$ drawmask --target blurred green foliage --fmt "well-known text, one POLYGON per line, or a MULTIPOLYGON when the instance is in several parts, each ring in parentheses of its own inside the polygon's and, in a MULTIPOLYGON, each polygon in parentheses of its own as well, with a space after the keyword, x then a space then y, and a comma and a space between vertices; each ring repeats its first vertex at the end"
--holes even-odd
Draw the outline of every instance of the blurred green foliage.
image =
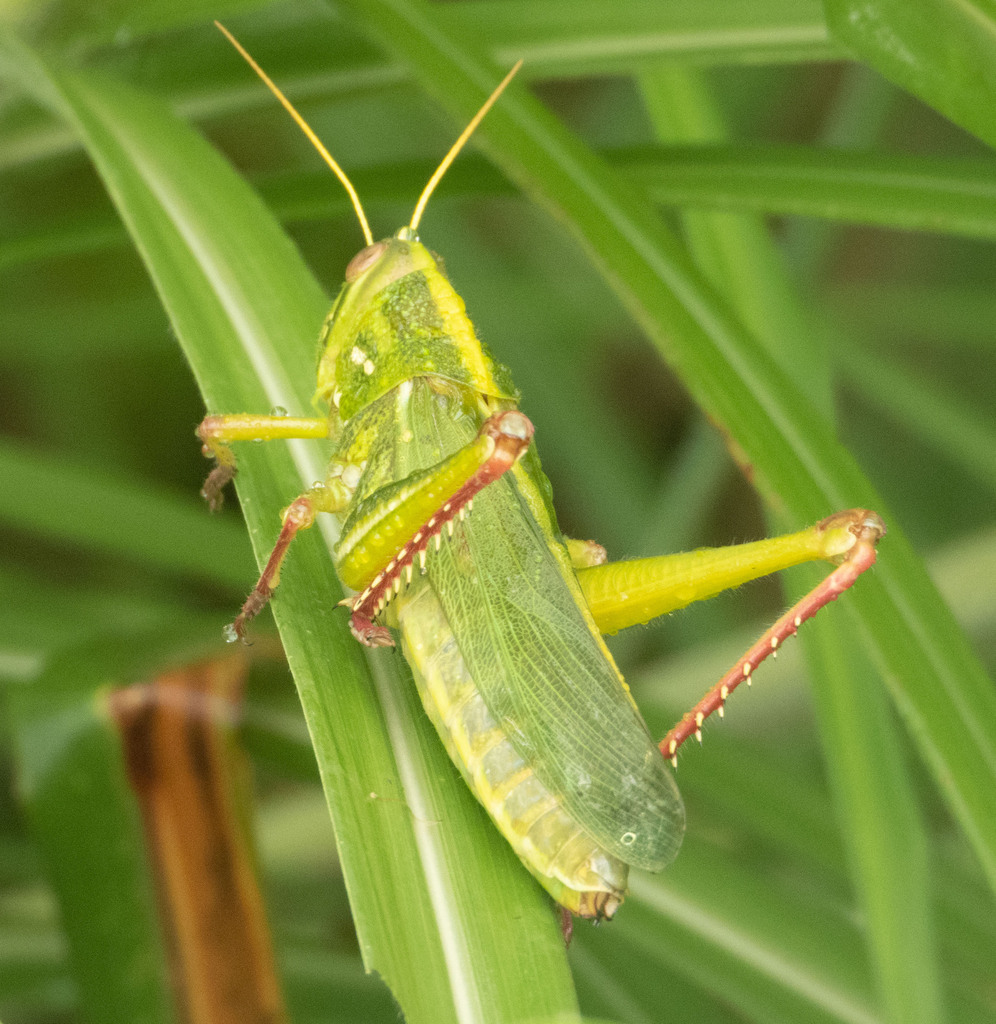
MULTIPOLYGON (((600 539, 614 558, 751 538, 865 500, 871 480, 890 511, 879 571, 811 632, 807 670, 793 644, 679 768, 691 820, 685 850, 662 878, 640 877, 611 928, 578 927, 569 957, 582 1014, 627 1021, 987 1021, 993 1019, 996 722, 992 688, 972 654, 992 671, 996 567, 996 341, 993 292, 996 164, 991 156, 993 21, 981 4, 763 0, 759 2, 350 2, 81 4, 68 1, 7 8, 0 34, 0 657, 0 1016, 6 1022, 173 1020, 141 837, 103 700, 108 689, 212 652, 256 570, 236 509, 210 519, 196 495, 206 468, 192 432, 205 411, 267 411, 275 389, 305 414, 321 309, 362 240, 344 197, 298 132, 209 23, 221 16, 293 99, 353 178, 379 236, 404 223, 427 175, 501 69, 524 55, 522 79, 481 129, 479 152, 463 155, 428 208, 422 236, 441 255, 479 330, 521 388, 566 534, 600 539), (305 259, 271 233, 265 213, 166 106, 210 141, 265 199, 305 259), (969 642, 934 600, 915 558, 924 558, 969 642), (266 352, 246 337, 262 323, 284 332, 266 352), (763 506, 719 438, 763 491, 763 506), (870 662, 858 641, 878 631, 870 662)), ((374 662, 372 676, 335 621, 318 537, 290 561, 276 612, 308 719, 279 660, 256 657, 241 732, 256 768, 255 822, 263 883, 292 1021, 370 1021, 437 1020, 571 1019, 576 1014, 555 919, 462 788, 392 664, 374 662), (328 820, 332 805, 357 938, 328 820)), ((783 597, 766 583, 616 639, 613 646, 654 731, 660 735, 778 611, 783 597)), ((258 551, 272 543, 278 510, 300 488, 299 469, 269 447, 248 452, 240 495, 258 551)), ((266 655, 271 627, 261 622, 256 654, 266 655)))

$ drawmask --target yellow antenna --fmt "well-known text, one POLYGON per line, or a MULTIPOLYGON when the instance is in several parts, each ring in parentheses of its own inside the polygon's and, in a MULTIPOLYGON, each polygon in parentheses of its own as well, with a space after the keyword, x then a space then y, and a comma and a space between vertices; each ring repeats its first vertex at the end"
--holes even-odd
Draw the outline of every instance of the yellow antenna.
MULTIPOLYGON (((372 245, 374 240, 357 193, 345 173, 329 152, 315 133, 282 92, 226 27, 216 20, 214 23, 285 108, 343 185, 347 192, 360 224, 367 245, 372 245)), ((473 124, 480 120, 480 114, 473 124)), ((484 109, 491 104, 490 100, 484 109)))
POLYGON ((423 214, 429 199, 439 182, 463 147, 498 98, 520 68, 523 63, 520 59, 511 69, 485 102, 457 139, 428 182, 416 205, 409 227, 414 233, 423 214))

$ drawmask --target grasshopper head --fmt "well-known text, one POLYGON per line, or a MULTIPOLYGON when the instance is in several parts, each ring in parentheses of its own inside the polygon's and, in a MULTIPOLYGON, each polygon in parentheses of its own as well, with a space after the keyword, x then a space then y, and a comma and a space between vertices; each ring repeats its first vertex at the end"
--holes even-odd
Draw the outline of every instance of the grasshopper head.
POLYGON ((433 191, 474 130, 520 68, 521 60, 513 67, 466 126, 428 182, 415 207, 410 224, 388 239, 375 243, 358 196, 348 177, 290 101, 228 30, 214 22, 289 113, 346 189, 368 244, 348 265, 345 284, 323 328, 316 397, 331 404, 343 422, 400 383, 424 374, 443 377, 495 397, 516 398, 506 370, 495 362, 477 339, 462 302, 450 286, 432 254, 418 241, 416 230, 433 191))
POLYGON ((418 239, 413 229, 405 226, 392 237, 368 246, 355 256, 347 268, 345 283, 323 329, 316 397, 330 403, 344 422, 403 381, 420 376, 438 376, 496 398, 517 399, 506 369, 495 362, 475 334, 463 302, 444 275, 435 257, 418 239))

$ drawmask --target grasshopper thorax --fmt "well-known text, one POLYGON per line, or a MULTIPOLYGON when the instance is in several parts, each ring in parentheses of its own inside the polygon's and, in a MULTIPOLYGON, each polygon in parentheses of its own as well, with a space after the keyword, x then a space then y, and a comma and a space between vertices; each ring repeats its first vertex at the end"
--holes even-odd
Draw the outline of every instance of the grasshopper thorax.
POLYGON ((354 257, 347 269, 345 282, 323 328, 316 397, 330 403, 344 422, 401 383, 419 376, 438 376, 492 397, 515 400, 517 396, 507 370, 497 363, 477 338, 462 301, 445 276, 436 258, 418 239, 414 230, 406 225, 392 237, 369 245, 354 257))

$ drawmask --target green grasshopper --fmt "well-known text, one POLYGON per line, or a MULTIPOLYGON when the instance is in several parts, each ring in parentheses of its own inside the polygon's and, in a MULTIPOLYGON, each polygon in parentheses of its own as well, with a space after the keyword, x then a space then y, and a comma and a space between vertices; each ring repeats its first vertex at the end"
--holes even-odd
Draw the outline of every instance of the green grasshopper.
POLYGON ((800 533, 746 545, 609 564, 600 545, 564 539, 557 526, 550 493, 510 376, 477 338, 464 306, 435 257, 418 239, 417 227, 435 186, 517 69, 513 68, 457 140, 423 191, 408 226, 375 243, 358 198, 346 175, 272 81, 229 33, 219 26, 312 141, 350 195, 368 245, 348 264, 344 284, 321 331, 316 400, 328 406, 327 417, 209 415, 197 430, 205 453, 217 461, 202 492, 214 508, 236 468, 229 442, 251 439, 328 438, 333 446, 327 476, 284 510, 280 535, 257 583, 227 634, 242 640, 248 622, 271 599, 289 544, 321 512, 335 513, 343 528, 332 556, 341 582, 356 595, 347 599, 353 636, 368 646, 402 645, 426 710, 466 782, 530 872, 564 910, 586 918, 610 918, 625 896, 630 866, 659 872, 675 857, 684 833, 684 808, 669 766, 684 739, 701 735, 702 724, 780 643, 873 564, 884 525, 875 513, 860 509, 839 513, 800 533), (820 558, 839 563, 826 579, 773 626, 658 745, 654 742, 602 637, 789 565, 820 558))

